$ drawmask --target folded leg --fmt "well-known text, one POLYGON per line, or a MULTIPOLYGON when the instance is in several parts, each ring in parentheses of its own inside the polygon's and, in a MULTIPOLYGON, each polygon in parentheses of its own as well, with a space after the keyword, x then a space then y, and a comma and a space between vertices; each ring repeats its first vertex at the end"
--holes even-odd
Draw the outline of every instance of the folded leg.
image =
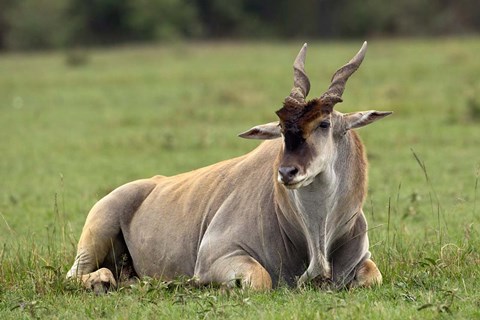
POLYGON ((233 287, 239 284, 244 288, 249 288, 258 291, 270 290, 272 287, 272 281, 270 275, 262 265, 256 260, 250 256, 246 255, 236 255, 234 256, 223 257, 217 260, 208 268, 206 268, 203 272, 201 266, 195 276, 201 284, 205 284, 214 283, 233 287))

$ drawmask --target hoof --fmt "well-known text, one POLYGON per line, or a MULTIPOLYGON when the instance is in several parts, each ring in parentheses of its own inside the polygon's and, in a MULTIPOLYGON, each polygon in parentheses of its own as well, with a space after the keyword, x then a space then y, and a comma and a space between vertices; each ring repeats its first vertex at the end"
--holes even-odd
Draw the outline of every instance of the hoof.
POLYGON ((83 285, 86 289, 93 290, 97 294, 102 294, 106 293, 110 289, 116 288, 117 284, 112 272, 106 268, 102 268, 87 275, 83 275, 81 280, 82 280, 83 285))
POLYGON ((358 270, 355 277, 354 286, 370 287, 382 284, 382 276, 380 272, 375 263, 372 260, 368 259, 363 262, 362 266, 358 270))

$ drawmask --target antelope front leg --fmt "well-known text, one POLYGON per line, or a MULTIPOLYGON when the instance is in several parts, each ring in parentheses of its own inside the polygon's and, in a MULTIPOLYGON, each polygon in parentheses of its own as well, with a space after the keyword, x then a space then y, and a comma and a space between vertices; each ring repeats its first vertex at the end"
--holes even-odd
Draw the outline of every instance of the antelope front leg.
POLYGON ((369 287, 382 284, 382 276, 379 270, 374 262, 370 259, 366 259, 358 269, 355 276, 354 280, 352 284, 353 287, 359 286, 364 287, 369 287))
POLYGON ((324 283, 328 283, 332 278, 331 268, 328 263, 323 254, 319 253, 312 258, 309 265, 307 269, 300 277, 297 282, 297 286, 301 287, 315 279, 316 284, 324 283))
POLYGON ((232 287, 236 286, 239 281, 241 284, 242 288, 248 288, 257 291, 267 291, 272 289, 272 281, 270 275, 260 263, 250 256, 243 255, 220 259, 214 262, 206 272, 199 272, 195 275, 199 280, 199 284, 204 284, 215 283, 232 287))

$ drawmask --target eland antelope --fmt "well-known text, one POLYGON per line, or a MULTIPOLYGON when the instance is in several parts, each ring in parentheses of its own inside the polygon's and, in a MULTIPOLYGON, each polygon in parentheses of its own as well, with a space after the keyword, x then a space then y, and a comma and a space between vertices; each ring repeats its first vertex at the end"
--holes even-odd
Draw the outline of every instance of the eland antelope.
POLYGON ((180 276, 192 277, 199 284, 239 285, 257 290, 267 290, 282 284, 293 286, 311 282, 335 287, 368 286, 382 283, 382 276, 376 265, 370 258, 367 224, 362 208, 367 188, 367 163, 363 145, 354 129, 364 126, 391 114, 391 112, 367 111, 343 114, 333 109, 335 104, 341 102, 346 82, 363 61, 367 47, 366 41, 357 54, 334 74, 328 90, 318 98, 306 101, 311 86, 304 67, 307 45, 303 46, 294 62, 294 86, 277 114, 279 121, 256 126, 238 136, 245 138, 267 140, 248 154, 189 172, 170 177, 158 176, 128 183, 116 189, 95 204, 88 215, 79 241, 77 255, 66 277, 79 279, 86 288, 103 289, 115 285, 126 260, 132 275, 154 277, 167 280, 180 276))

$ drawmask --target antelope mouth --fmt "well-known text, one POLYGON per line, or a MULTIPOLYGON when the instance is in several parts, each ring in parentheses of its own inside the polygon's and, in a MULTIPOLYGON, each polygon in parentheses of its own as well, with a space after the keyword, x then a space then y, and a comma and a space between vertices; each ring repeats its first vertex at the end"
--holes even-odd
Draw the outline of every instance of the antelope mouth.
POLYGON ((286 182, 282 180, 280 176, 278 178, 278 182, 288 189, 296 189, 300 188, 305 185, 305 183, 307 180, 307 178, 305 177, 300 178, 302 179, 296 179, 292 181, 288 181, 286 182))
POLYGON ((301 187, 303 181, 298 181, 300 182, 292 183, 283 183, 284 186, 288 189, 297 189, 301 187))

